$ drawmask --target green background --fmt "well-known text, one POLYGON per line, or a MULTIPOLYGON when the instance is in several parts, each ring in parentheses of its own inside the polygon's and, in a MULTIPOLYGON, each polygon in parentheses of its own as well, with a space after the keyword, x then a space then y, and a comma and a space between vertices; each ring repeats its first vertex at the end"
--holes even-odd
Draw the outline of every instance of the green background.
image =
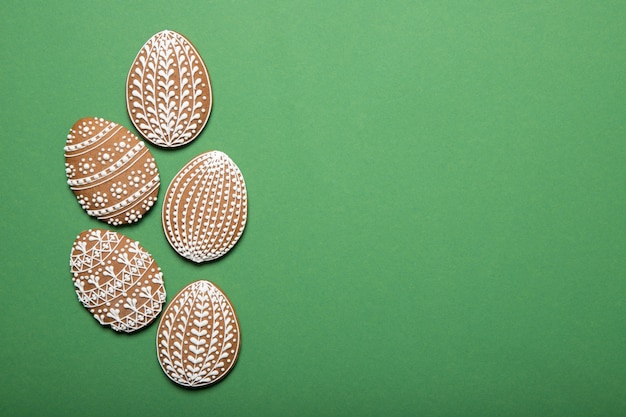
POLYGON ((626 219, 626 1, 479 1, 167 1, 46 2, 3 0, 0 6, 1 60, 1 143, 0 416, 96 416, 131 415, 170 416, 506 416, 626 416, 626 219), (85 215, 65 182, 63 149, 66 133, 78 118, 97 115, 132 128, 125 107, 125 78, 135 56, 148 37, 165 28, 183 33, 197 46, 210 71, 214 94, 213 113, 202 135, 188 147, 170 151, 151 147, 163 178, 157 206, 140 224, 114 229, 142 243, 163 269, 169 299, 184 286, 197 279, 213 280, 227 293, 237 310, 242 330, 242 350, 236 367, 224 381, 205 390, 189 391, 170 384, 157 363, 155 348, 156 325, 129 337, 99 326, 77 300, 69 274, 69 255, 73 240, 83 229, 108 226, 85 215), (159 223, 164 188, 180 168, 193 157, 211 148, 227 152, 243 171, 249 192, 249 221, 244 236, 232 252, 221 260, 198 266, 179 257, 168 245, 159 223))

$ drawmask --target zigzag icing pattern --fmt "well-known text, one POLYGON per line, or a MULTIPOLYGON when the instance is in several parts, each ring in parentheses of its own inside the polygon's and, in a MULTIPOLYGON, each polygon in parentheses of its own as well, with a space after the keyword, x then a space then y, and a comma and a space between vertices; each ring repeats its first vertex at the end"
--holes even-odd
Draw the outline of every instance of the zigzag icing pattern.
POLYGON ((120 332, 133 332, 150 324, 161 312, 166 296, 161 270, 151 256, 139 243, 113 231, 95 229, 82 232, 76 239, 72 248, 70 263, 72 277, 78 298, 99 323, 120 332))

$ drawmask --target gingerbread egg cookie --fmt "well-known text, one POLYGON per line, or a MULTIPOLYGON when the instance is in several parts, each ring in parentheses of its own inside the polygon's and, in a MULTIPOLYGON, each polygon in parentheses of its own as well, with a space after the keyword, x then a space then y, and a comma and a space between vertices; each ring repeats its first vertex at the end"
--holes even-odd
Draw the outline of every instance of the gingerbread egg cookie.
POLYGON ((163 228, 167 239, 176 252, 188 259, 198 263, 216 259, 226 254, 237 242, 241 236, 245 227, 247 218, 247 192, 243 176, 235 163, 225 153, 218 151, 210 151, 197 156, 181 169, 170 183, 166 193, 162 211, 163 228))
POLYGON ((164 147, 177 147, 187 144, 196 138, 207 123, 212 105, 212 91, 208 71, 199 53, 187 38, 175 31, 165 30, 154 35, 145 43, 132 63, 127 79, 126 86, 127 110, 133 124, 146 139, 156 145, 164 147))
POLYGON ((138 243, 114 231, 95 229, 82 232, 76 239, 72 247, 70 264, 73 282, 79 300, 99 323, 120 332, 133 332, 149 325, 160 313, 166 297, 162 273, 152 256, 138 243))
POLYGON ((69 185, 83 209, 90 215, 112 225, 130 224, 139 221, 154 204, 157 198, 160 184, 159 172, 154 158, 145 144, 126 128, 118 124, 101 118, 90 117, 78 120, 71 129, 67 137, 65 151, 65 167, 69 185))
POLYGON ((168 304, 159 323, 156 340, 158 360, 165 374, 177 384, 188 387, 200 387, 212 384, 224 378, 233 367, 238 357, 240 346, 239 322, 232 304, 223 292, 214 284, 208 281, 202 280, 191 283, 181 290, 168 304))

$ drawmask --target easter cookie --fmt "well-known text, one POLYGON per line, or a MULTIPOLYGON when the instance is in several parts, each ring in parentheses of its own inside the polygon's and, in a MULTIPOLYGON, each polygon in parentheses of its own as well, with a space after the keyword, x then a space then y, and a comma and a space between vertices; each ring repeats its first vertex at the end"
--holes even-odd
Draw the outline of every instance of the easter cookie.
POLYGON ((72 248, 70 264, 73 281, 78 299, 99 323, 119 332, 133 332, 149 325, 160 313, 166 297, 162 273, 152 256, 138 243, 114 231, 95 229, 82 232, 75 240, 72 248))
POLYGON ((207 123, 212 105, 212 90, 208 71, 199 53, 187 38, 174 31, 164 30, 151 37, 140 50, 132 64, 126 81, 126 96, 128 113, 132 122, 140 133, 149 141, 161 147, 177 147, 187 144, 196 138, 207 123))
POLYGON ((166 192, 162 212, 163 229, 169 243, 181 256, 198 263, 216 259, 226 254, 237 243, 245 228, 247 217, 247 192, 243 176, 235 163, 225 153, 218 151, 209 151, 194 158, 180 170, 171 182, 166 192))
POLYGON ((233 367, 238 357, 240 346, 240 338, 239 323, 233 306, 224 293, 214 284, 204 279, 192 283, 181 290, 168 304, 159 323, 156 340, 158 360, 164 373, 177 384, 188 387, 203 387, 214 383, 224 378, 233 367))
POLYGON ((64 150, 67 182, 76 196, 79 203, 88 214, 114 226, 138 222, 154 204, 157 198, 160 182, 158 169, 154 158, 145 144, 126 128, 116 123, 100 118, 89 117, 78 120, 69 132, 64 150))

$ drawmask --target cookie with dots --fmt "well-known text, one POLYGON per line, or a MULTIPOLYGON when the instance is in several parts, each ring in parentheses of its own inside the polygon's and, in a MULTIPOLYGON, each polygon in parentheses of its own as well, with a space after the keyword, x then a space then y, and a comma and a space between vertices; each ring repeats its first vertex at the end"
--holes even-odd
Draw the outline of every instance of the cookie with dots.
POLYGON ((154 157, 144 143, 125 127, 102 118, 89 117, 78 120, 70 130, 65 144, 65 166, 68 185, 74 193, 80 205, 88 214, 114 226, 139 222, 156 202, 160 185, 159 172, 154 157))

